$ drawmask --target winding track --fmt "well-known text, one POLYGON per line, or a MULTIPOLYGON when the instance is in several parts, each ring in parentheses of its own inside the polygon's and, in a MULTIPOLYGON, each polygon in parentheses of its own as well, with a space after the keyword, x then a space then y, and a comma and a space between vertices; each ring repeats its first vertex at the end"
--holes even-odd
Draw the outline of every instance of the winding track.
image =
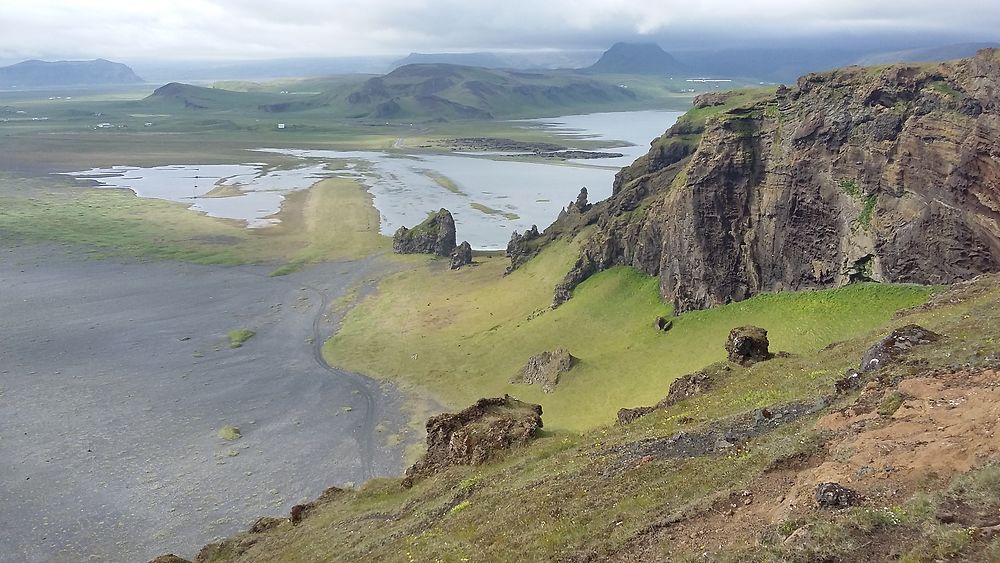
POLYGON ((332 367, 325 359, 322 352, 323 345, 329 335, 323 334, 322 327, 323 318, 328 310, 330 300, 326 293, 315 287, 307 285, 305 287, 320 297, 320 305, 313 322, 313 341, 312 345, 314 359, 318 365, 332 374, 346 381, 365 401, 365 411, 362 424, 357 431, 357 439, 359 450, 359 456, 364 480, 371 479, 374 475, 375 425, 377 406, 375 394, 368 386, 374 381, 368 378, 332 367))
MULTIPOLYGON (((320 304, 312 323, 312 356, 318 366, 347 383, 353 391, 364 399, 364 409, 363 421, 356 431, 356 437, 363 482, 375 477, 374 461, 376 445, 375 427, 378 409, 376 397, 377 391, 369 386, 378 384, 373 379, 336 368, 330 365, 323 355, 322 349, 325 342, 333 334, 325 334, 322 328, 322 324, 330 305, 330 297, 324 290, 308 283, 299 282, 293 283, 289 281, 285 285, 297 285, 318 296, 320 304)), ((273 277, 254 271, 241 268, 244 273, 273 281, 273 277)))

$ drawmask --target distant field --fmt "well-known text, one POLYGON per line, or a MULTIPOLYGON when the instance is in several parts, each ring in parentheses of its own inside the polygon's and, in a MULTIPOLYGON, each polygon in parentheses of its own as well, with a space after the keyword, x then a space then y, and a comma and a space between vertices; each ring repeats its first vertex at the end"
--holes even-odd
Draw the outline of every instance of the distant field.
POLYGON ((5 242, 57 242, 87 245, 96 254, 119 255, 158 259, 169 259, 211 264, 235 264, 251 262, 288 262, 292 264, 359 257, 388 250, 390 241, 379 233, 379 216, 364 188, 351 179, 328 179, 309 190, 290 194, 278 215, 282 224, 267 229, 247 230, 241 222, 212 218, 187 209, 181 204, 152 199, 142 199, 121 190, 72 188, 65 185, 65 180, 25 179, 0 177, 0 234, 5 242))
POLYGON ((349 314, 342 329, 325 347, 326 358, 335 365, 397 382, 416 390, 425 390, 452 407, 462 407, 481 397, 508 394, 543 405, 547 428, 581 431, 612 422, 618 408, 655 403, 665 396, 671 380, 725 358, 724 342, 730 328, 754 323, 769 330, 773 349, 797 353, 813 352, 832 342, 864 334, 888 321, 895 310, 922 302, 932 291, 927 287, 888 285, 855 285, 836 290, 765 295, 743 302, 678 317, 671 332, 661 333, 652 328, 655 317, 670 314, 670 308, 659 300, 657 280, 625 267, 600 273, 579 286, 573 299, 557 310, 549 310, 553 288, 576 259, 572 245, 561 241, 511 276, 501 276, 508 261, 501 257, 479 259, 480 265, 453 273, 434 261, 384 280, 377 293, 349 314), (537 387, 507 382, 532 354, 564 346, 582 361, 547 395, 537 387))

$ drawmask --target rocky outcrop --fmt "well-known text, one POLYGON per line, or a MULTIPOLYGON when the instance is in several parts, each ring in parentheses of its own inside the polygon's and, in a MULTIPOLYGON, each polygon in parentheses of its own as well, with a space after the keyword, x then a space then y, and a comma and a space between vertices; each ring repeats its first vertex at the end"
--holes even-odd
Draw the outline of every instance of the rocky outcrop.
POLYGON ((562 218, 545 232, 573 235, 589 224, 597 227, 583 248, 579 261, 557 290, 555 306, 568 298, 573 287, 597 271, 625 264, 659 278, 662 297, 673 304, 677 313, 742 300, 763 292, 835 287, 858 281, 909 282, 927 284, 953 283, 1000 267, 1000 50, 983 50, 974 58, 932 66, 856 67, 805 76, 792 87, 782 87, 770 95, 701 98, 699 112, 685 116, 652 145, 650 152, 617 175, 611 198, 594 206, 581 225, 578 218, 562 218))
POLYGON ((914 324, 910 324, 894 330, 866 351, 860 363, 859 370, 863 373, 876 370, 889 364, 915 346, 934 342, 940 339, 940 335, 914 324))
POLYGON ((721 106, 726 104, 733 94, 730 92, 708 92, 706 93, 700 94, 693 99, 692 104, 695 109, 699 109, 709 107, 721 106))
POLYGON ((408 488, 418 479, 438 472, 452 465, 479 465, 492 459, 504 450, 528 443, 542 426, 542 406, 523 402, 506 395, 501 398, 482 398, 470 407, 456 414, 447 413, 431 417, 427 423, 427 451, 422 458, 406 470, 403 486, 408 488))
POLYGON ((306 503, 295 505, 290 510, 289 520, 294 526, 300 523, 306 518, 319 506, 329 503, 339 496, 344 493, 344 489, 336 487, 328 487, 316 500, 306 503))
POLYGON ((587 211, 591 208, 591 204, 588 201, 588 191, 586 187, 582 187, 575 201, 571 204, 574 209, 579 213, 583 213, 587 211))
POLYGON ((393 252, 401 254, 433 254, 449 258, 456 249, 456 229, 454 219, 449 211, 443 208, 432 214, 423 222, 411 229, 400 227, 393 236, 393 252))
POLYGON ((729 361, 744 366, 748 366, 758 362, 765 361, 773 357, 769 350, 769 343, 766 330, 755 326, 744 326, 732 329, 727 339, 726 348, 729 361))
POLYGON ((463 241, 451 254, 451 270, 457 270, 464 266, 472 264, 473 259, 471 246, 467 241, 463 241))
POLYGON ((622 408, 617 412, 618 425, 627 425, 656 410, 669 407, 689 398, 700 395, 710 390, 717 384, 723 373, 729 371, 729 366, 718 364, 704 370, 680 377, 671 383, 666 397, 654 406, 650 406, 631 408, 622 408))
POLYGON ((546 351, 529 358, 526 364, 511 381, 511 383, 539 384, 545 393, 550 393, 554 391, 561 375, 571 370, 577 361, 566 349, 558 349, 553 351, 546 351))
POLYGON ((506 249, 506 255, 510 260, 511 263, 507 270, 508 274, 530 259, 535 254, 535 245, 531 243, 539 239, 540 234, 536 225, 532 225, 523 235, 514 230, 506 249))
POLYGON ((859 504, 861 499, 860 495, 855 491, 836 483, 828 482, 817 484, 815 491, 815 499, 818 506, 824 508, 845 508, 859 504))

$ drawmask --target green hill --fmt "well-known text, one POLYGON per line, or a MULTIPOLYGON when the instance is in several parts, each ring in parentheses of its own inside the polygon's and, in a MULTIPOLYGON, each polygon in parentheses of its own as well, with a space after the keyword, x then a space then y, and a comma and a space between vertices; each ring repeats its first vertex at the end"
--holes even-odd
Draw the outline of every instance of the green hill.
POLYGON ((348 92, 327 92, 313 98, 264 106, 261 110, 275 112, 298 111, 323 107, 346 117, 360 117, 378 119, 490 119, 502 117, 514 117, 590 109, 614 109, 634 106, 641 98, 635 92, 611 83, 572 73, 558 72, 529 72, 509 71, 445 64, 413 64, 401 67, 386 75, 369 79, 362 85, 348 92))
POLYGON ((173 82, 160 87, 144 100, 147 104, 167 104, 193 110, 233 110, 242 109, 256 110, 261 104, 270 104, 281 99, 280 95, 269 93, 247 92, 240 92, 173 82))

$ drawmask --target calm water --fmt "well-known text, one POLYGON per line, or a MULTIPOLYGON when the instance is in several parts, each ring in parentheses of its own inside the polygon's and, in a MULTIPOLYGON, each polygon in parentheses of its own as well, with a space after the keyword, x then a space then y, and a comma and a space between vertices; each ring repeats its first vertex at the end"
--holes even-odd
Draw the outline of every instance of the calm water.
POLYGON ((467 240, 477 249, 503 249, 514 230, 523 231, 534 225, 545 228, 584 186, 594 202, 610 196, 615 172, 648 151, 649 143, 676 121, 680 112, 642 111, 580 115, 521 121, 525 127, 546 127, 565 137, 565 144, 572 148, 576 139, 615 141, 609 150, 625 154, 622 158, 539 163, 492 159, 488 153, 456 153, 449 155, 405 154, 378 152, 280 149, 255 149, 257 155, 278 154, 300 158, 302 165, 278 169, 258 162, 238 165, 177 165, 146 168, 120 166, 69 173, 75 177, 97 182, 99 186, 130 189, 140 196, 181 202, 210 216, 244 220, 250 228, 266 227, 277 222, 276 215, 286 194, 307 188, 325 177, 352 177, 367 186, 381 215, 381 231, 389 236, 401 226, 414 226, 430 213, 444 206, 455 216, 459 240, 467 240), (224 197, 205 197, 219 187, 226 187, 224 197))
POLYGON ((528 124, 545 127, 568 138, 566 143, 572 145, 571 139, 578 139, 608 141, 625 141, 628 145, 618 145, 604 150, 621 153, 623 157, 613 159, 587 160, 571 161, 583 164, 594 163, 604 166, 626 167, 648 152, 651 142, 665 132, 684 112, 648 111, 597 113, 528 120, 523 121, 528 124))
POLYGON ((253 163, 237 165, 174 165, 144 168, 121 166, 66 173, 82 180, 92 180, 102 187, 131 189, 138 197, 161 199, 186 203, 193 209, 214 217, 245 220, 249 228, 267 227, 279 221, 273 217, 287 193, 308 188, 321 179, 336 174, 322 165, 312 165, 291 169, 274 169, 266 164, 253 163), (219 188, 235 189, 236 194, 223 197, 211 197, 206 195, 219 188))

